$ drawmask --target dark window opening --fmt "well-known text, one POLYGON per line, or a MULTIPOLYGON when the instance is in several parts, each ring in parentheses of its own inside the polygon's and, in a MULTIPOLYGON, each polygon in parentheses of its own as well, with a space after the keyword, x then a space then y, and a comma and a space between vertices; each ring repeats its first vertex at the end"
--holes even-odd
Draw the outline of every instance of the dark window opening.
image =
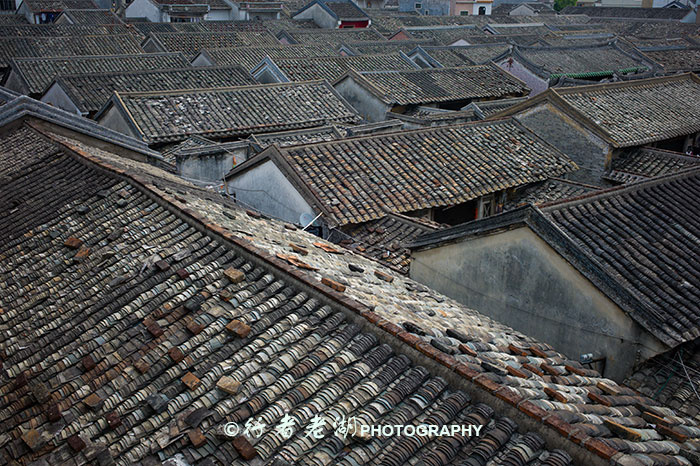
POLYGON ((467 202, 449 208, 439 209, 435 209, 433 219, 436 222, 451 225, 458 225, 473 220, 477 217, 478 209, 478 204, 476 200, 467 202))
POLYGON ((486 15, 486 7, 482 6, 480 8, 479 6, 478 14, 481 15, 486 15))

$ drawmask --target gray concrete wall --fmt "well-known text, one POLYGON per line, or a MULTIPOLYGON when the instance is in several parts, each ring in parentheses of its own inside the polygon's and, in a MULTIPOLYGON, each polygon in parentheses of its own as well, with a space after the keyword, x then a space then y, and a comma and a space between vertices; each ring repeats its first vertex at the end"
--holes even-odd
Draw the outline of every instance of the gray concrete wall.
POLYGON ((114 130, 138 139, 142 139, 141 135, 135 133, 119 111, 112 105, 106 112, 101 115, 97 122, 101 125, 114 130))
POLYGON ((334 87, 336 90, 362 117, 371 122, 377 122, 386 120, 386 112, 390 110, 390 106, 384 103, 355 82, 353 79, 349 77, 337 83, 334 87))
POLYGON ((149 0, 135 0, 125 9, 125 18, 146 18, 153 22, 167 22, 166 15, 162 15, 160 10, 154 3, 149 0))
POLYGON ((298 223, 302 213, 309 213, 313 218, 317 215, 287 179, 271 161, 266 161, 228 180, 227 185, 228 191, 231 195, 235 194, 236 199, 270 216, 292 223, 298 223))
POLYGON ((547 244, 527 227, 430 249, 414 252, 410 273, 412 278, 433 288, 474 309, 548 344, 577 361, 581 354, 590 353, 607 358, 605 376, 621 382, 631 370, 637 358, 646 359, 664 350, 663 345, 645 331, 547 244))
POLYGON ((79 115, 84 115, 64 91, 60 85, 56 83, 53 83, 40 99, 41 101, 52 105, 56 107, 79 115))
POLYGON ((609 145, 597 136, 562 112, 547 104, 543 104, 532 108, 515 117, 529 129, 570 157, 578 165, 579 170, 568 174, 563 177, 576 181, 596 185, 607 185, 601 179, 611 154, 609 145))
POLYGON ((28 89, 18 74, 13 70, 11 70, 7 80, 4 86, 9 89, 22 94, 28 94, 28 89))
POLYGON ((317 4, 294 16, 294 19, 300 20, 303 19, 310 19, 314 21, 316 25, 322 28, 329 29, 337 28, 338 24, 337 20, 334 18, 326 11, 317 4))

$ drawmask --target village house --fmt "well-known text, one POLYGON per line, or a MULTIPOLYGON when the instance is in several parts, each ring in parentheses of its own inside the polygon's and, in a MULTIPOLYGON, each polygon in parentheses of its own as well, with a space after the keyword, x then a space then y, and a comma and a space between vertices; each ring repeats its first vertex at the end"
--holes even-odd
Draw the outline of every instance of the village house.
POLYGON ((150 33, 142 45, 145 52, 182 52, 191 59, 197 56, 202 49, 223 48, 237 46, 251 46, 278 45, 275 37, 267 31, 235 31, 231 32, 200 32, 150 33))
POLYGON ((668 77, 641 79, 583 86, 551 88, 535 97, 496 114, 490 118, 513 116, 532 131, 571 157, 581 169, 569 174, 565 178, 585 183, 606 186, 603 176, 620 153, 631 148, 646 146, 684 153, 700 144, 700 79, 692 74, 683 74, 668 77))
POLYGON ((557 150, 535 136, 513 120, 507 119, 503 121, 451 126, 351 138, 323 143, 283 148, 273 146, 234 168, 226 177, 228 192, 245 203, 273 217, 296 223, 302 216, 315 218, 320 215, 327 237, 331 228, 341 229, 345 226, 384 218, 388 212, 424 218, 438 223, 455 224, 496 213, 507 197, 509 190, 575 170, 575 164, 557 150), (518 154, 518 158, 506 157, 505 153, 518 154), (478 169, 484 166, 490 167, 487 173, 478 169), (523 160, 528 160, 526 169, 522 170, 523 160))
POLYGON ((133 71, 64 75, 60 73, 48 87, 39 100, 71 112, 92 118, 109 100, 114 92, 159 91, 218 88, 251 85, 256 83, 249 73, 238 66, 227 66, 229 67, 181 68, 147 71, 133 71))
POLYGON ((402 52, 393 54, 344 56, 287 58, 280 58, 272 59, 267 57, 250 71, 252 75, 259 83, 276 83, 325 79, 329 82, 333 82, 340 78, 350 69, 362 72, 375 71, 415 70, 419 68, 409 59, 402 52))
POLYGON ((371 18, 358 5, 351 0, 337 0, 333 1, 323 0, 313 0, 307 4, 301 9, 292 15, 293 20, 312 20, 318 27, 326 29, 341 29, 366 28, 371 25, 371 18))
POLYGON ((423 69, 411 71, 394 71, 358 72, 350 70, 334 82, 334 88, 368 121, 381 121, 387 118, 388 113, 405 113, 408 109, 419 106, 432 106, 445 109, 458 110, 473 101, 488 100, 523 96, 528 94, 529 90, 523 82, 494 65, 490 64, 457 68, 447 68, 423 69))
POLYGON ((25 58, 13 58, 9 64, 9 74, 5 82, 5 87, 36 98, 42 94, 58 75, 131 71, 154 70, 188 67, 188 60, 181 52, 169 53, 82 56, 68 57, 25 58))
POLYGON ((595 359, 598 367, 605 375, 619 381, 632 374, 642 362, 694 340, 700 335, 698 264, 695 258, 700 234, 695 214, 700 206, 700 164, 697 168, 537 207, 529 205, 503 214, 422 236, 412 244, 411 277, 524 332, 541 338, 572 358, 595 359))
POLYGON ((334 122, 352 124, 360 121, 360 117, 352 107, 325 81, 302 82, 179 91, 163 91, 132 93, 115 92, 113 96, 94 117, 99 123, 155 146, 160 146, 182 141, 196 134, 217 141, 248 138, 251 134, 321 126, 334 122), (255 105, 256 102, 266 102, 265 106, 255 105), (206 120, 201 119, 201 115, 208 115, 206 120))
POLYGON ((266 219, 210 191, 192 185, 158 168, 156 159, 142 142, 114 133, 77 116, 0 92, 8 101, 0 108, 1 188, 2 203, 0 283, 12 302, 2 313, 3 410, 9 415, 0 426, 0 457, 5 462, 58 464, 63 462, 197 464, 297 463, 309 458, 336 464, 360 464, 372 459, 396 465, 418 460, 438 466, 499 462, 566 466, 647 463, 688 465, 696 457, 697 421, 612 381, 578 361, 427 288, 370 259, 323 241, 292 225, 266 219), (354 417, 367 424, 483 425, 479 435, 428 439, 336 433, 327 423, 320 438, 304 436, 316 415, 354 417), (217 427, 229 421, 243 425, 253 418, 269 427, 228 437, 217 427), (273 428, 289 413, 295 418, 296 435, 278 435, 273 428), (52 196, 46 196, 46 180, 56 180, 52 196))
POLYGON ((560 78, 571 78, 581 81, 599 81, 605 79, 627 77, 650 72, 659 67, 656 63, 640 55, 623 50, 614 42, 591 45, 575 45, 560 47, 525 46, 517 45, 493 60, 502 68, 525 82, 531 90, 532 97, 557 84, 560 78))

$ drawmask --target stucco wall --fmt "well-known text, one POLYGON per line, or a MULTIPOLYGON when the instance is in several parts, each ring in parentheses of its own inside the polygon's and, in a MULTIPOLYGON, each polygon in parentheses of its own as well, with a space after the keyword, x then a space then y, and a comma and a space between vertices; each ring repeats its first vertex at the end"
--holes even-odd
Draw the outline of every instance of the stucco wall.
MULTIPOLYGON (((177 163, 177 173, 187 179, 193 179, 201 181, 209 181, 222 182, 224 175, 228 173, 232 168, 234 164, 234 153, 227 153, 226 155, 194 156, 178 158, 177 163)), ((235 154, 236 161, 239 163, 245 160, 245 149, 241 149, 240 154, 235 154)))
POLYGON ((519 115, 515 115, 517 119, 529 129, 566 154, 579 166, 579 170, 565 175, 564 177, 572 180, 595 185, 605 185, 601 179, 606 167, 610 149, 604 141, 560 111, 548 105, 539 105, 519 115))
POLYGON ((53 83, 40 99, 43 102, 48 103, 58 108, 80 115, 83 115, 78 108, 63 90, 57 83, 53 83))
POLYGON ((155 4, 149 0, 135 0, 125 9, 125 14, 126 18, 146 18, 152 22, 157 22, 166 21, 166 19, 162 17, 161 12, 155 4))
POLYGON ((102 114, 98 120, 97 120, 99 124, 111 129, 136 138, 141 139, 141 134, 135 134, 131 127, 128 124, 119 111, 112 105, 106 112, 102 114))
POLYGON ((28 89, 18 74, 13 70, 11 70, 7 80, 4 86, 9 89, 19 93, 24 94, 28 93, 28 89))
POLYGON ((640 358, 645 359, 663 350, 663 346, 623 313, 621 309, 528 228, 522 228, 431 249, 415 252, 410 271, 411 277, 477 310, 526 334, 548 343, 576 361, 581 354, 590 353, 607 358, 605 375, 621 382, 634 365, 638 350, 640 358))
POLYGON ((227 180, 228 192, 246 205, 254 208, 270 216, 292 223, 298 223, 302 213, 307 213, 315 217, 316 215, 308 204, 279 170, 272 161, 266 161, 234 177, 227 180))
POLYGON ((534 96, 548 89, 549 85, 548 81, 541 78, 532 72, 515 59, 510 64, 508 58, 507 58, 498 62, 498 66, 526 83, 526 84, 531 90, 529 97, 534 96))
POLYGON ((327 29, 333 29, 337 27, 337 20, 326 11, 319 5, 315 4, 294 17, 294 19, 300 20, 303 19, 310 19, 314 21, 317 26, 327 29))
POLYGON ((450 15, 450 0, 399 0, 399 12, 410 12, 417 11, 421 14, 426 14, 436 16, 445 16, 450 15), (415 7, 416 2, 421 4, 421 9, 416 11, 415 7))
POLYGON ((356 83, 351 78, 347 78, 333 85, 337 92, 364 118, 371 122, 377 122, 386 120, 386 112, 390 110, 390 106, 384 103, 356 83))

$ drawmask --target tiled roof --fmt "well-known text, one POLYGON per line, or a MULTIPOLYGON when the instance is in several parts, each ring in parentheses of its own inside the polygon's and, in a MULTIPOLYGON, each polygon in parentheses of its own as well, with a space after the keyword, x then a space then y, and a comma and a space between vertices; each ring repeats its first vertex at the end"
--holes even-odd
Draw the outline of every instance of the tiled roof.
POLYGON ((526 101, 528 97, 519 97, 521 98, 501 99, 489 101, 473 102, 468 105, 464 109, 472 108, 479 119, 485 119, 501 111, 526 101))
POLYGON ((544 78, 550 79, 554 77, 566 76, 578 78, 596 76, 602 73, 632 73, 642 70, 646 71, 653 65, 647 60, 638 55, 633 55, 622 50, 614 43, 589 46, 552 47, 538 47, 516 46, 512 49, 513 56, 535 73, 544 78))
MULTIPOLYGON (((315 459, 325 464, 349 465, 375 458, 395 465, 419 459, 438 466, 474 458, 483 461, 494 458, 541 461, 545 464, 568 465, 572 460, 568 453, 548 450, 541 435, 519 425, 485 402, 477 402, 460 389, 467 379, 451 382, 380 340, 376 335, 389 335, 368 320, 369 332, 353 321, 360 317, 319 293, 312 295, 294 282, 290 274, 262 259, 251 259, 243 242, 227 233, 225 240, 185 214, 174 196, 183 185, 167 179, 120 177, 107 168, 94 169, 91 160, 102 164, 111 154, 50 133, 50 142, 25 125, 3 136, 4 145, 30 166, 2 166, 2 175, 10 180, 0 190, 3 212, 13 220, 2 224, 4 262, 0 268, 0 282, 13 299, 0 320, 3 353, 2 414, 0 453, 4 462, 127 464, 250 464, 249 460, 291 464, 315 459), (400 437, 392 439, 345 437, 327 428, 322 439, 304 436, 313 416, 354 415, 364 423, 420 424, 484 424, 480 437, 408 441, 400 437), (216 428, 231 420, 242 424, 254 418, 268 425, 261 437, 225 438, 216 428), (296 422, 296 432, 287 439, 272 429, 287 412, 296 422), (46 179, 61 181, 50 198, 44 195, 46 179), (31 282, 38 300, 21 292, 31 282), (79 151, 80 156, 69 154, 66 147, 79 151), (49 277, 33 271, 46 270, 49 277)), ((233 210, 229 217, 245 217, 243 212, 233 210)), ((254 226, 252 218, 243 228, 254 226)))
POLYGON ((162 152, 164 160, 176 166, 177 159, 181 158, 196 157, 208 155, 225 154, 229 154, 238 149, 247 145, 245 141, 238 141, 219 143, 200 136, 192 136, 180 143, 162 152))
POLYGON ((684 154, 647 147, 632 148, 621 153, 612 160, 610 169, 605 173, 604 178, 619 183, 628 183, 643 180, 657 176, 672 174, 693 167, 700 167, 700 157, 691 157, 684 154))
POLYGON ((189 32, 163 33, 155 32, 150 34, 149 38, 153 39, 163 47, 164 51, 176 52, 179 51, 184 53, 190 57, 194 57, 201 49, 221 48, 239 46, 262 46, 266 45, 273 46, 280 44, 269 32, 243 31, 236 32, 189 32))
POLYGON ((585 7, 570 6, 563 9, 560 13, 569 15, 580 14, 585 15, 591 18, 629 18, 652 19, 681 20, 689 13, 690 9, 667 8, 636 8, 614 7, 585 7))
MULTIPOLYGON (((450 47, 446 49, 453 53, 474 64, 484 64, 489 62, 498 56, 504 53, 510 49, 510 45, 502 43, 496 43, 492 44, 485 44, 465 46, 450 47)), ((422 47, 432 56, 436 51, 445 49, 436 47, 429 47, 422 47)), ((438 61, 443 62, 439 58, 438 61)), ((443 66, 451 66, 446 64, 443 66)))
POLYGON ((220 66, 227 65, 240 65, 247 70, 251 70, 261 62, 264 58, 268 56, 273 59, 282 58, 297 58, 323 56, 331 56, 335 54, 334 49, 329 46, 321 44, 314 45, 291 45, 244 47, 238 47, 211 49, 203 51, 214 63, 220 66))
POLYGON ((30 94, 43 92, 58 74, 76 74, 147 70, 152 70, 187 67, 189 63, 186 57, 180 53, 155 53, 153 54, 112 55, 64 57, 30 58, 16 58, 11 61, 11 67, 25 83, 30 94))
MULTIPOLYGON (((139 35, 123 23, 119 22, 114 23, 100 24, 22 24, 0 25, 0 37, 57 37, 70 36, 93 35, 130 34, 139 35)), ((105 10, 87 10, 95 12, 105 10)))
POLYGON ((391 41, 373 41, 347 42, 343 44, 359 54, 380 54, 400 51, 407 53, 419 46, 430 45, 436 45, 437 43, 432 40, 393 40, 391 41))
MULTIPOLYGON (((138 174, 138 183, 122 182, 113 188, 108 178, 94 197, 80 199, 52 216, 59 238, 53 238, 52 229, 38 227, 20 240, 34 260, 51 260, 31 242, 43 241, 45 254, 67 255, 64 242, 81 219, 86 244, 95 260, 106 255, 92 246, 110 231, 103 218, 117 208, 129 227, 120 238, 102 240, 127 244, 110 257, 112 269, 90 268, 92 294, 112 290, 104 302, 93 294, 97 314, 83 325, 105 318, 109 323, 95 341, 89 332, 75 338, 63 334, 63 327, 42 328, 44 340, 51 342, 60 335, 73 344, 64 349, 80 356, 60 359, 68 366, 25 363, 27 379, 14 377, 18 389, 40 394, 42 386, 34 383, 34 371, 42 370, 42 381, 62 380, 61 386, 84 387, 93 363, 104 377, 80 392, 62 390, 56 400, 68 426, 53 452, 24 453, 34 458, 42 454, 67 455, 108 458, 100 446, 105 439, 110 455, 130 464, 154 454, 177 465, 176 454, 189 463, 245 464, 238 455, 247 443, 224 441, 214 427, 232 419, 241 422, 263 414, 265 422, 277 422, 287 409, 305 425, 314 414, 336 411, 373 421, 379 416, 388 423, 418 414, 417 421, 436 410, 453 394, 452 383, 464 387, 472 397, 497 408, 494 414, 475 423, 486 425, 487 434, 466 444, 445 439, 426 445, 349 437, 344 441, 327 437, 321 444, 305 443, 297 436, 286 442, 270 433, 254 444, 260 461, 273 464, 298 463, 304 458, 321 458, 324 464, 365 464, 372 458, 396 465, 425 460, 426 464, 516 464, 567 465, 574 456, 577 464, 649 464, 688 465, 698 448, 697 423, 592 371, 554 351, 551 347, 510 329, 372 261, 289 226, 241 210, 210 192, 196 189, 149 166, 60 137, 65 144, 125 172, 138 174), (399 355, 410 347, 418 349, 397 372, 394 363, 376 365, 376 345, 355 346, 378 330, 399 355), (434 371, 440 369, 450 383, 441 396, 426 398, 434 371), (346 312, 366 330, 354 338, 342 317, 331 319, 336 311, 346 312), (421 383, 410 383, 417 355, 430 363, 421 383), (241 384, 233 397, 214 386, 224 374, 241 384), (244 280, 236 285, 221 272, 230 266, 244 271, 244 280), (313 293, 297 300, 297 285, 285 280, 289 273, 313 293), (251 327, 251 338, 242 337, 247 327, 231 325, 231 334, 221 328, 234 318, 251 327), (150 248, 135 260, 123 251, 147 243, 150 248), (347 284, 342 294, 321 283, 323 277, 347 284), (143 187, 172 206, 169 212, 139 190, 143 187), (543 451, 538 435, 567 452, 543 451), (112 411, 108 425, 125 425, 110 432, 100 428, 104 416, 112 411), (374 375, 383 369, 397 380, 387 385, 374 375), (189 370, 201 383, 189 376, 190 389, 179 380, 189 370), (308 333, 315 342, 311 349, 300 344, 308 333), (98 395, 89 409, 82 401, 94 392, 98 395), (521 426, 501 419, 507 411, 521 426), (363 353, 345 358, 342 348, 363 353), (89 444, 83 452, 72 452, 82 441, 89 444), (343 379, 337 373, 337 364, 347 368, 343 379), (81 202, 94 208, 82 215, 81 202), (290 350, 282 353, 274 348, 283 343, 290 350), (239 249, 252 258, 252 262, 239 257, 239 249), (146 400, 142 393, 165 395, 146 400), (73 416, 78 416, 79 427, 72 425, 73 416), (299 317, 289 324, 285 316, 299 317), (157 414, 164 401, 167 409, 157 414)), ((47 300, 16 303, 32 310, 84 299, 81 293, 60 293, 67 287, 79 287, 88 275, 52 268, 52 273, 70 274, 71 279, 45 283, 53 291, 47 300)), ((34 423, 25 439, 39 447, 46 423, 34 423)), ((16 375, 15 363, 31 352, 26 351, 3 362, 16 375)), ((27 280, 13 269, 11 287, 20 287, 27 280)), ((27 452, 18 435, 7 450, 27 452)), ((471 413, 485 409, 471 402, 471 413)), ((67 311, 76 313, 80 306, 69 306, 67 311)), ((82 312, 74 320, 85 320, 82 312)))
POLYGON ((419 236, 434 231, 439 228, 438 224, 420 219, 416 219, 398 214, 389 214, 382 218, 360 224, 348 225, 342 230, 343 234, 335 232, 330 239, 361 254, 374 259, 386 266, 395 269, 403 274, 408 275, 410 263, 410 250, 405 246, 419 236))
MULTIPOLYGON (((293 172, 288 176, 297 177, 316 200, 317 208, 328 214, 326 220, 340 225, 365 222, 381 218, 388 212, 403 213, 428 208, 449 206, 465 202, 492 192, 541 180, 574 170, 576 165, 562 153, 540 140, 513 120, 503 120, 491 123, 455 126, 347 139, 330 143, 289 148, 276 155, 272 149, 260 156, 281 157, 293 172)), ((246 164, 242 164, 231 172, 244 171, 246 164)))
POLYGON ((227 67, 175 68, 150 71, 135 71, 64 75, 57 76, 55 83, 59 85, 81 112, 86 113, 97 112, 110 98, 114 91, 127 92, 139 92, 162 91, 242 86, 256 84, 248 72, 236 65, 227 67))
POLYGON ((124 24, 115 13, 110 10, 75 9, 70 10, 64 10, 62 14, 71 20, 73 24, 96 25, 113 24, 124 24))
POLYGON ((387 112, 387 119, 394 119, 421 126, 442 126, 474 121, 478 119, 472 109, 468 108, 457 111, 441 109, 437 109, 432 107, 417 106, 409 109, 403 113, 387 112))
POLYGON ((596 187, 582 184, 559 178, 553 178, 542 182, 531 185, 521 190, 505 203, 504 210, 511 210, 528 204, 537 205, 580 196, 599 189, 596 187))
POLYGON ((357 122, 360 118, 327 82, 304 82, 201 90, 182 92, 118 93, 112 104, 123 106, 131 117, 131 123, 143 139, 151 143, 182 140, 194 134, 215 138, 246 136, 250 134, 319 126, 333 122, 357 122), (202 119, 201 114, 208 114, 208 119, 202 119))
POLYGON ((431 58, 437 62, 443 67, 462 67, 476 64, 460 53, 459 49, 452 47, 420 47, 431 58))
POLYGON ((335 29, 331 30, 317 29, 291 30, 284 31, 297 43, 301 44, 314 45, 322 44, 339 45, 346 42, 369 41, 385 41, 386 39, 378 32, 372 28, 358 28, 356 29, 335 29))
POLYGON ((431 103, 464 100, 475 100, 525 95, 529 91, 524 83, 494 65, 478 65, 459 68, 424 69, 412 71, 367 72, 358 74, 351 71, 353 78, 365 86, 383 102, 393 105, 426 104, 431 103))
POLYGON ((629 377, 625 380, 625 384, 645 395, 657 400, 688 417, 700 420, 700 398, 698 394, 700 389, 700 352, 696 344, 691 343, 646 361, 629 377))
POLYGON ((404 14, 395 12, 373 11, 372 16, 373 26, 377 28, 381 33, 388 34, 395 33, 397 30, 408 27, 452 26, 457 25, 471 25, 482 19, 475 16, 460 16, 456 15, 446 16, 438 16, 411 14, 404 14))
POLYGON ((523 5, 527 7, 537 14, 540 15, 555 15, 556 11, 550 6, 544 3, 530 2, 523 2, 521 3, 502 3, 492 9, 491 14, 492 16, 505 15, 509 15, 512 10, 523 5))
POLYGON ((636 184, 569 203, 565 203, 544 209, 545 216, 553 222, 584 255, 594 259, 620 288, 628 291, 640 302, 630 316, 671 347, 700 337, 700 264, 696 259, 700 253, 700 228, 696 214, 700 206, 700 169, 690 173, 636 184))
POLYGON ((501 24, 503 23, 496 24, 492 23, 487 25, 485 29, 492 33, 500 35, 501 34, 507 35, 514 34, 529 34, 544 35, 550 33, 552 30, 542 23, 516 24, 501 24))
POLYGON ((98 55, 131 54, 139 54, 143 53, 138 36, 132 34, 85 36, 53 37, 0 37, 0 67, 8 67, 10 59, 17 57, 44 57, 98 55))
POLYGON ((557 94, 568 104, 596 123, 605 131, 621 146, 638 145, 700 131, 700 79, 691 75, 683 75, 676 78, 643 80, 572 88, 557 90, 557 94))
POLYGON ((26 17, 24 15, 14 14, 4 14, 0 16, 0 24, 4 25, 17 24, 28 24, 26 17))
POLYGON ((472 36, 481 36, 485 35, 481 30, 471 25, 463 26, 451 26, 433 27, 405 28, 404 30, 409 34, 412 39, 421 40, 433 40, 442 45, 450 45, 461 39, 469 41, 472 36))
POLYGON ((648 49, 644 50, 643 54, 655 62, 660 64, 666 72, 670 72, 689 71, 696 72, 700 71, 700 46, 696 47, 668 48, 648 49))
POLYGON ((541 35, 537 34, 507 34, 494 34, 474 35, 464 39, 471 45, 500 43, 498 44, 509 43, 525 45, 530 45, 541 44, 543 40, 541 35))
POLYGON ((273 63, 292 81, 301 81, 325 79, 332 83, 350 69, 358 71, 410 70, 414 70, 418 67, 400 54, 367 55, 326 57, 315 57, 295 58, 273 59, 273 63))
POLYGON ((30 11, 37 13, 42 12, 53 12, 62 11, 66 9, 97 9, 97 6, 93 0, 22 0, 22 3, 26 4, 30 11))
POLYGON ((327 7, 338 20, 354 20, 369 19, 366 13, 357 6, 356 4, 349 0, 345 1, 331 1, 321 0, 321 3, 327 7))
POLYGON ((671 77, 640 79, 621 82, 562 88, 551 88, 525 103, 510 108, 494 116, 510 115, 548 99, 575 112, 576 118, 595 129, 615 147, 637 146, 693 133, 700 131, 700 79, 690 73, 671 77))
POLYGON ((309 144, 321 142, 331 141, 342 138, 343 134, 334 126, 324 126, 315 128, 280 132, 273 133, 257 134, 252 135, 250 139, 256 147, 256 150, 261 151, 271 145, 276 144, 281 147, 304 144, 309 144))
POLYGON ((145 35, 157 32, 162 33, 191 32, 207 32, 208 30, 203 24, 203 22, 164 23, 138 22, 131 25, 145 35))

